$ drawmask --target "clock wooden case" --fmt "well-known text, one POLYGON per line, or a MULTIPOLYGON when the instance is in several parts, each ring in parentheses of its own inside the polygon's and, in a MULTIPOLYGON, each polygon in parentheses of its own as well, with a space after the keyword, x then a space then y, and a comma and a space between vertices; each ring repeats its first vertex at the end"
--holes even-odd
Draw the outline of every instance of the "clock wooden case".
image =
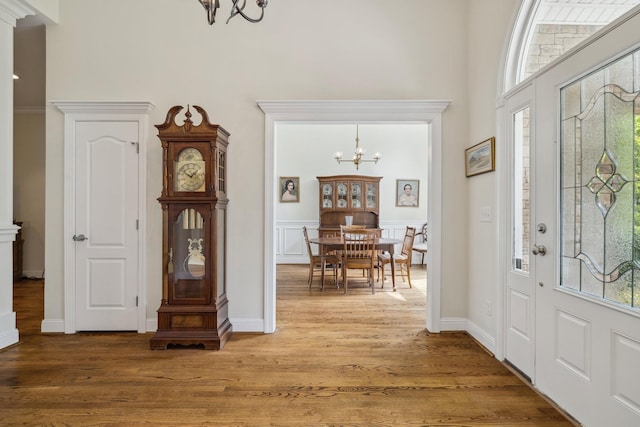
POLYGON ((150 342, 151 349, 165 349, 170 345, 193 346, 202 346, 206 349, 220 350, 232 334, 232 326, 228 318, 228 302, 226 292, 226 215, 228 202, 226 190, 227 184, 227 150, 229 133, 218 125, 211 124, 205 110, 193 104, 193 108, 201 115, 201 123, 196 126, 191 120, 192 115, 188 105, 183 125, 176 125, 176 116, 184 107, 175 105, 168 111, 165 122, 156 126, 163 151, 163 189, 159 201, 162 207, 163 219, 163 233, 162 264, 163 268, 162 299, 158 312, 158 328, 150 342))

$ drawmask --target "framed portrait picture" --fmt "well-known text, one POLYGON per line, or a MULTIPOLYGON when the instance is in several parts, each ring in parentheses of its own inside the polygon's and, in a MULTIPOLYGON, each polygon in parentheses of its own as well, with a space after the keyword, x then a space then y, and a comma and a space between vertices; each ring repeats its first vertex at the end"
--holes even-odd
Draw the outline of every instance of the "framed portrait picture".
POLYGON ((465 168, 466 176, 468 177, 496 170, 495 169, 495 138, 492 137, 475 145, 465 150, 465 168))
POLYGON ((279 177, 279 188, 280 202, 300 202, 299 191, 299 177, 279 177))
POLYGON ((396 206, 401 207, 419 207, 419 180, 405 179, 396 179, 396 206))

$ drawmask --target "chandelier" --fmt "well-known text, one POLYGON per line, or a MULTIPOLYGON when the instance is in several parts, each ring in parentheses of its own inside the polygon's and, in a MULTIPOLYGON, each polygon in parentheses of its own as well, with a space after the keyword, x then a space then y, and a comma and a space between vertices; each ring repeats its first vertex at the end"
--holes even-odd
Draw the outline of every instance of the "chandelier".
MULTIPOLYGON (((242 0, 242 4, 238 5, 241 0, 232 0, 231 12, 226 22, 227 23, 236 15, 240 15, 250 22, 255 23, 261 21, 264 15, 264 10, 267 6, 268 0, 256 0, 257 6, 261 8, 261 15, 257 18, 252 18, 245 14, 244 11, 246 4, 246 0, 242 0)), ((207 12, 208 23, 212 25, 215 21, 217 9, 221 6, 219 0, 198 0, 207 12)))
POLYGON ((358 171, 360 163, 371 162, 375 164, 381 159, 382 155, 378 152, 375 153, 372 159, 364 159, 363 157, 366 151, 365 149, 359 146, 359 136, 358 123, 356 126, 356 140, 355 138, 356 145, 352 159, 346 160, 342 158, 343 152, 338 152, 334 153, 334 157, 338 163, 347 162, 352 162, 355 166, 358 171))

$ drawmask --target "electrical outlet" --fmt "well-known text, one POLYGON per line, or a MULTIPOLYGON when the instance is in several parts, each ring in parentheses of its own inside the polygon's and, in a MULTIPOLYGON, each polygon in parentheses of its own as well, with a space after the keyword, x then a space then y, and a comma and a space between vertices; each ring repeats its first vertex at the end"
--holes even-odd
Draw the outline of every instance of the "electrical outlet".
POLYGON ((488 317, 492 317, 492 305, 491 301, 487 300, 486 300, 485 304, 486 310, 486 314, 488 317))

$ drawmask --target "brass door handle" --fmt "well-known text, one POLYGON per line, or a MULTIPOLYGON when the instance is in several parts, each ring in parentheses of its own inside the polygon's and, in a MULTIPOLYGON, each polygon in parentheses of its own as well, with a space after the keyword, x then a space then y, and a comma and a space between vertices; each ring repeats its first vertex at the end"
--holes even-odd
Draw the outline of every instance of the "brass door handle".
POLYGON ((543 245, 534 245, 531 251, 533 255, 537 255, 544 256, 546 253, 546 247, 543 245))

